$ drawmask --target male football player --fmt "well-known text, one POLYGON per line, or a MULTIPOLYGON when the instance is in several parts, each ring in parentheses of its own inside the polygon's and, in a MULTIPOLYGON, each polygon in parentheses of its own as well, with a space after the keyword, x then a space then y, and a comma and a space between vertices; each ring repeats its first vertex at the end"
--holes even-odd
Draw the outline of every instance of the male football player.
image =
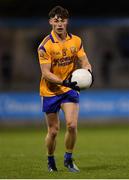
POLYGON ((38 53, 41 70, 42 75, 40 85, 40 94, 42 98, 43 104, 43 112, 45 112, 46 119, 48 130, 45 140, 46 145, 47 149, 48 163, 48 168, 49 172, 57 171, 56 163, 55 161, 54 154, 56 146, 56 137, 60 126, 58 114, 60 109, 62 109, 65 115, 66 125, 65 143, 64 166, 67 167, 70 172, 78 172, 79 170, 73 161, 73 156, 72 156, 76 140, 77 134, 77 126, 79 107, 79 88, 76 84, 78 82, 71 82, 70 78, 73 71, 78 68, 78 63, 81 68, 85 68, 91 71, 91 66, 85 53, 83 47, 80 37, 74 35, 67 32, 67 28, 69 15, 68 10, 60 6, 55 6, 49 13, 49 24, 51 25, 52 29, 51 33, 46 37, 42 41, 38 48, 38 53))

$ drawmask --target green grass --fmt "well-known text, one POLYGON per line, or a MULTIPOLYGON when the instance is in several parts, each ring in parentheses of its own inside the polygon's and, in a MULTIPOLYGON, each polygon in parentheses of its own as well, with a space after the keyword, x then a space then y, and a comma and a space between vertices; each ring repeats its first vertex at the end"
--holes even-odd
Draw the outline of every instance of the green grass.
POLYGON ((45 178, 60 179, 77 179, 81 178, 86 179, 91 179, 95 178, 102 179, 108 179, 112 178, 119 179, 129 178, 129 125, 125 126, 117 127, 114 126, 110 127, 88 127, 84 126, 79 128, 78 133, 78 138, 75 150, 74 157, 80 169, 80 173, 73 173, 67 172, 67 169, 63 165, 64 143, 64 130, 61 130, 58 136, 57 143, 56 155, 57 165, 59 172, 57 173, 51 174, 47 172, 46 159, 46 150, 44 144, 44 139, 46 130, 36 129, 29 129, 21 130, 23 129, 11 130, 4 130, 0 131, 0 178, 30 178, 41 179, 45 178))

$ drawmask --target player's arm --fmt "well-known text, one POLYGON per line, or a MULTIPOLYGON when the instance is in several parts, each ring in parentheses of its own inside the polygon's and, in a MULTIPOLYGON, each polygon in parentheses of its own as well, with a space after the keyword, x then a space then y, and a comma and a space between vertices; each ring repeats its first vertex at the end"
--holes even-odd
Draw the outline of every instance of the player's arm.
POLYGON ((80 57, 79 56, 80 67, 86 69, 91 71, 89 72, 92 72, 92 68, 90 63, 89 62, 88 57, 87 59, 86 53, 84 56, 80 57))
POLYGON ((42 46, 40 46, 38 50, 39 61, 42 74, 42 77, 46 79, 48 81, 52 83, 54 83, 60 85, 61 85, 72 88, 72 89, 76 89, 76 84, 78 83, 74 82, 70 82, 72 81, 69 79, 63 80, 61 79, 57 76, 51 72, 51 58, 49 52, 47 52, 45 48, 42 46))
POLYGON ((61 79, 50 71, 51 67, 51 64, 40 64, 41 72, 42 72, 42 76, 47 80, 52 83, 58 84, 62 84, 63 82, 61 79))
POLYGON ((54 74, 51 72, 51 56, 49 50, 49 46, 44 47, 42 44, 41 44, 38 49, 38 54, 40 66, 42 75, 42 77, 49 81, 49 82, 57 84, 62 84, 62 80, 54 74))
POLYGON ((80 38, 77 39, 78 48, 79 48, 77 53, 78 59, 79 68, 82 68, 87 69, 91 71, 92 71, 92 69, 91 64, 90 64, 87 56, 84 50, 82 42, 80 38))
POLYGON ((52 83, 58 84, 61 85, 72 88, 72 89, 80 91, 78 90, 80 90, 78 86, 76 86, 77 82, 71 82, 71 80, 70 79, 62 80, 54 74, 53 73, 52 74, 50 70, 51 68, 51 64, 40 64, 42 75, 46 80, 52 83))
POLYGON ((80 42, 79 43, 80 45, 79 50, 77 54, 78 56, 78 60, 79 68, 83 68, 86 69, 91 73, 92 77, 92 82, 91 87, 94 81, 94 77, 92 72, 92 68, 87 56, 85 52, 82 44, 81 39, 79 39, 80 42))

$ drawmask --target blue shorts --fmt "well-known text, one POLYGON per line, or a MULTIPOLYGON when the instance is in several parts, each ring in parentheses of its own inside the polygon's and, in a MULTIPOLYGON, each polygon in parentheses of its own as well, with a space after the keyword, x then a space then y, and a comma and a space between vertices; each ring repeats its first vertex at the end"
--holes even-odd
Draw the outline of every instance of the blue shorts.
POLYGON ((61 104, 64 103, 71 102, 75 103, 79 103, 79 94, 78 92, 74 90, 71 90, 67 92, 62 94, 50 97, 43 97, 42 100, 42 111, 48 113, 55 113, 59 111, 61 107, 61 104))

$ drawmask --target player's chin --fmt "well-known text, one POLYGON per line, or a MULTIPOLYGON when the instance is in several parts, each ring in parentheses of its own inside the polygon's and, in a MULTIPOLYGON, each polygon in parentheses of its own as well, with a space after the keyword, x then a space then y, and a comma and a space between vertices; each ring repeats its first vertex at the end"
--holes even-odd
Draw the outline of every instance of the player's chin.
POLYGON ((57 34, 61 35, 62 33, 63 35, 63 31, 57 31, 57 34))
POLYGON ((57 30, 58 35, 59 34, 61 34, 65 31, 62 29, 61 29, 57 30))

